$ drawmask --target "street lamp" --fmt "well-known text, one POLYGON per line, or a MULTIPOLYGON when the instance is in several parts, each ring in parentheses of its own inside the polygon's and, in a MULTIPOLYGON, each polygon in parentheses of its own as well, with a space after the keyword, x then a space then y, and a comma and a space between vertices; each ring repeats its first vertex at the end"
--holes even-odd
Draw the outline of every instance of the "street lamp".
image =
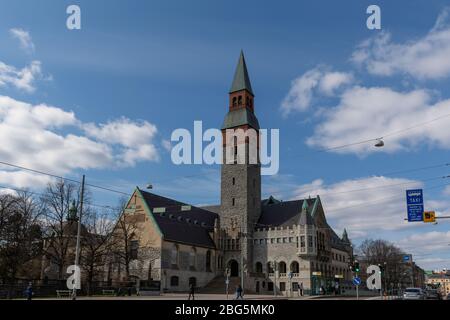
POLYGON ((378 147, 383 147, 384 145, 384 140, 383 142, 382 138, 380 138, 376 139, 377 143, 373 146, 378 147))

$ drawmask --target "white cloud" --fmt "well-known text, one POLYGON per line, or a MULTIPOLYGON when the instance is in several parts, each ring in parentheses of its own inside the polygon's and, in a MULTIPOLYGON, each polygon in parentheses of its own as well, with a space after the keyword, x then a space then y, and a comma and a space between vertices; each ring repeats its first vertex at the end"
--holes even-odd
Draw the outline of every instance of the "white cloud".
POLYGON ((25 30, 20 28, 13 28, 9 30, 9 31, 12 37, 13 37, 19 40, 21 48, 28 53, 30 53, 34 52, 35 48, 35 46, 32 40, 31 36, 28 31, 25 30))
POLYGON ((413 258, 422 268, 431 269, 436 269, 449 268, 450 264, 449 248, 450 240, 450 231, 445 232, 437 231, 433 231, 429 232, 425 232, 411 235, 396 242, 396 244, 405 251, 413 254, 413 258))
POLYGON ((161 143, 163 147, 167 152, 171 152, 172 148, 171 141, 167 139, 163 139, 161 143))
POLYGON ((111 144, 119 144, 125 147, 126 149, 121 158, 126 165, 134 165, 137 161, 144 160, 157 160, 159 159, 157 150, 152 143, 152 140, 158 132, 156 126, 146 121, 134 122, 126 118, 121 118, 121 119, 98 125, 90 123, 83 126, 84 130, 88 136, 92 137, 100 141, 111 144))
POLYGON ((370 74, 384 76, 390 76, 396 74, 406 74, 419 79, 439 79, 450 75, 450 33, 449 10, 447 7, 438 18, 434 27, 424 36, 420 38, 402 43, 395 43, 391 38, 391 34, 386 32, 379 33, 378 35, 363 42, 358 46, 352 56, 352 61, 359 65, 364 66, 370 74))
POLYGON ((319 179, 307 184, 297 187, 292 196, 293 199, 300 199, 320 195, 327 219, 329 219, 333 226, 340 230, 346 228, 353 239, 376 235, 380 231, 391 231, 411 227, 404 220, 406 213, 405 197, 404 193, 405 188, 410 188, 421 187, 421 182, 412 180, 399 178, 392 178, 380 176, 369 177, 347 180, 328 185, 325 184, 323 180, 319 179))
POLYGON ((327 96, 333 96, 336 90, 352 82, 353 82, 353 76, 349 73, 328 71, 325 67, 320 66, 308 71, 301 76, 292 81, 290 90, 288 94, 284 99, 281 105, 281 110, 285 116, 294 111, 306 111, 310 106, 316 92, 321 93, 327 96))
MULTIPOLYGON (((85 124, 78 120, 73 112, 69 112, 57 107, 49 106, 44 104, 33 105, 4 96, 0 96, 0 135, 2 139, 0 146, 0 160, 60 175, 65 175, 77 169, 99 169, 120 166, 132 166, 139 161, 155 161, 158 155, 156 148, 152 143, 152 139, 157 131, 155 126, 147 122, 135 122, 124 118, 110 122, 105 125, 85 124), (90 132, 87 137, 79 134, 80 128, 90 132)), ((4 183, 19 187, 30 187, 45 184, 47 180, 19 171, 11 171, 11 168, 0 166, 3 170, 0 174, 0 184, 4 183)))
POLYGON ((8 85, 14 86, 18 89, 23 90, 30 93, 35 91, 34 82, 38 79, 42 78, 41 61, 33 61, 27 66, 21 69, 17 69, 16 67, 6 64, 0 61, 0 87, 8 85))
POLYGON ((372 143, 359 144, 340 149, 332 150, 339 153, 354 153, 361 154, 373 152, 392 152, 404 149, 411 149, 421 144, 426 144, 446 149, 450 149, 450 132, 447 127, 450 119, 450 100, 445 100, 433 103, 430 92, 423 90, 416 90, 408 92, 400 92, 384 87, 374 87, 370 88, 355 86, 345 91, 342 95, 339 103, 336 107, 323 110, 324 121, 316 127, 313 135, 307 139, 307 144, 315 147, 328 148, 385 136, 385 148, 374 148, 372 143), (444 115, 448 118, 425 125, 400 133, 398 131, 435 119, 444 115), (389 136, 392 132, 397 134, 389 136))

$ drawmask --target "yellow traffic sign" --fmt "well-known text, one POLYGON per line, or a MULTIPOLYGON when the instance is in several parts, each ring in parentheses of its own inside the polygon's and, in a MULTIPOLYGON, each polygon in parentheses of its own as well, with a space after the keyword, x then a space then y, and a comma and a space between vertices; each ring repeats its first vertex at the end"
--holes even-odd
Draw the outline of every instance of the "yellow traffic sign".
POLYGON ((435 211, 425 211, 423 214, 423 221, 426 223, 435 222, 435 211))

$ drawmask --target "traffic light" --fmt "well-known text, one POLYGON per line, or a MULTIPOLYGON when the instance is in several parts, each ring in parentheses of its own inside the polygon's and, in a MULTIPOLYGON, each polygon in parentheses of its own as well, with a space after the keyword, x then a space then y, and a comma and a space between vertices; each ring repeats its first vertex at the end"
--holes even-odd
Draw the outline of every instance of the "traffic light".
POLYGON ((435 211, 425 211, 423 214, 423 222, 428 223, 432 222, 431 223, 435 222, 435 211))
POLYGON ((354 270, 355 272, 359 272, 360 270, 359 262, 357 261, 355 261, 354 264, 354 270))

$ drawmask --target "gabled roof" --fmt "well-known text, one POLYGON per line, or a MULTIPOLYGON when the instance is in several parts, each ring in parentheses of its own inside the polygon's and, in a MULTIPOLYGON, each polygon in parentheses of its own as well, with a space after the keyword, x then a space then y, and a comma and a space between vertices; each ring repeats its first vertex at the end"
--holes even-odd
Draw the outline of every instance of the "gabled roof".
POLYGON ((219 217, 216 213, 168 198, 144 191, 139 190, 149 209, 151 214, 158 226, 165 240, 183 243, 203 247, 214 248, 215 245, 208 232, 213 231, 215 219, 219 217), (160 213, 154 212, 156 208, 165 208, 165 212, 160 213))
MULTIPOLYGON (((289 226, 296 224, 300 224, 302 213, 302 208, 306 202, 307 207, 311 209, 315 199, 296 200, 290 201, 279 201, 272 197, 262 201, 261 214, 256 227, 268 227, 270 226, 274 227, 289 226)), ((313 224, 312 217, 310 221, 309 218, 306 217, 302 219, 306 219, 313 224)), ((308 214, 311 218, 309 211, 308 214)))
POLYGON ((232 84, 230 91, 230 93, 242 90, 246 90, 253 95, 253 93, 248 73, 244 56, 242 49, 241 51, 238 63, 235 72, 232 84))

